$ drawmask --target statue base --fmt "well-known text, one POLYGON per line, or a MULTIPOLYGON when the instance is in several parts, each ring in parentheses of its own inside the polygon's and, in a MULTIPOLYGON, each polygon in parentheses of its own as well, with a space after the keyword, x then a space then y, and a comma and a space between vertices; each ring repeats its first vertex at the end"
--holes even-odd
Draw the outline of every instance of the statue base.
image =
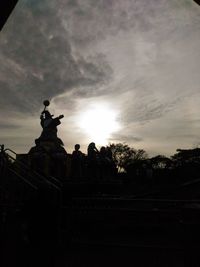
POLYGON ((31 168, 45 176, 50 176, 60 179, 58 180, 63 180, 67 175, 67 153, 63 146, 59 144, 61 143, 59 138, 52 140, 45 140, 41 138, 39 138, 35 140, 36 146, 32 147, 28 153, 30 162, 31 168))

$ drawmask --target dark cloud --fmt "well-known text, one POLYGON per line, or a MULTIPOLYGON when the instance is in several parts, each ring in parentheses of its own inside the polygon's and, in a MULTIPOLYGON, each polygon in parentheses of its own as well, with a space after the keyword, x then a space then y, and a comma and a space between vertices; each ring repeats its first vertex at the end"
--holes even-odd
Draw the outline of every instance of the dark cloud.
MULTIPOLYGON (((133 123, 137 123, 142 124, 150 122, 156 119, 160 119, 170 112, 176 112, 177 107, 178 107, 183 103, 187 103, 188 99, 193 98, 192 92, 183 92, 180 96, 175 96, 171 95, 167 97, 162 97, 157 96, 154 92, 146 90, 142 92, 138 92, 135 94, 127 96, 124 102, 125 106, 122 112, 121 117, 121 121, 126 125, 133 123)), ((194 121, 190 117, 190 122, 194 121)), ((186 118, 185 121, 186 123, 186 118)))
POLYGON ((160 117, 166 112, 167 112, 168 108, 165 103, 161 103, 155 99, 153 100, 150 98, 148 98, 142 101, 142 99, 137 102, 133 101, 132 105, 130 104, 130 100, 128 101, 129 103, 127 103, 127 107, 125 107, 122 116, 122 121, 126 124, 124 125, 131 123, 131 122, 140 123, 142 124, 160 117))
POLYGON ((90 94, 86 90, 85 86, 95 86, 99 84, 104 83, 108 80, 112 72, 105 59, 100 55, 88 58, 80 57, 75 59, 72 52, 70 41, 67 31, 63 28, 61 20, 57 13, 57 8, 53 9, 50 2, 45 1, 42 3, 38 1, 24 1, 23 5, 19 5, 15 15, 10 20, 8 24, 9 30, 5 30, 2 34, 2 38, 0 43, 1 51, 0 57, 3 63, 0 67, 1 95, 1 104, 5 109, 12 105, 13 109, 34 112, 41 104, 41 100, 46 99, 50 99, 67 91, 75 90, 74 94, 83 96, 90 94))
POLYGON ((116 133, 118 134, 113 134, 111 138, 110 137, 109 142, 122 142, 122 141, 130 144, 137 143, 143 141, 143 138, 137 137, 133 135, 128 134, 124 134, 116 133))
POLYGON ((176 0, 172 1, 164 0, 153 0, 146 2, 146 0, 125 0, 121 1, 111 0, 103 0, 99 1, 87 0, 82 1, 82 0, 73 1, 57 0, 62 7, 59 12, 62 16, 64 25, 68 29, 71 39, 77 46, 82 47, 90 42, 94 42, 95 43, 105 38, 109 35, 115 35, 119 34, 119 31, 128 31, 128 30, 144 32, 151 35, 153 31, 155 37, 159 32, 159 36, 162 34, 166 41, 172 33, 172 25, 177 26, 185 24, 187 27, 187 16, 181 21, 177 19, 176 11, 179 10, 184 16, 188 11, 188 7, 191 8, 193 3, 189 0, 180 1, 176 0), (174 10, 174 12, 169 12, 169 10, 174 10), (169 23, 166 25, 166 20, 169 23), (160 30, 164 28, 164 31, 160 30))
POLYGON ((17 125, 13 125, 13 122, 12 124, 8 122, 9 123, 3 122, 4 123, 0 122, 0 130, 5 130, 5 131, 9 130, 7 131, 12 130, 17 128, 21 128, 23 126, 17 125))
MULTIPOLYGON (((169 4, 166 0, 152 1, 146 4, 146 1, 134 1, 130 0, 118 1, 93 1, 89 0, 79 1, 68 1, 58 0, 58 2, 52 1, 28 1, 24 0, 17 6, 16 11, 9 21, 7 27, 2 33, 2 38, 0 43, 1 51, 0 58, 3 63, 0 65, 0 75, 2 99, 1 104, 6 108, 11 106, 17 110, 29 111, 34 112, 41 104, 41 99, 47 98, 51 99, 64 93, 74 91, 70 95, 72 98, 96 96, 105 94, 107 90, 97 90, 100 85, 105 85, 113 75, 113 71, 106 58, 103 53, 95 54, 88 56, 76 52, 76 46, 82 49, 89 44, 92 50, 92 43, 97 43, 109 35, 116 35, 122 30, 143 31, 152 33, 153 28, 154 36, 158 30, 166 21, 168 6, 179 2, 169 4), (159 18, 159 22, 155 28, 155 18, 159 18), (167 10, 160 16, 158 15, 161 10, 167 10)), ((161 103, 156 106, 152 107, 148 104, 148 117, 158 116, 162 110, 164 110, 165 103, 161 103)), ((162 37, 171 34, 171 28, 165 25, 165 30, 162 37)), ((137 87, 138 80, 142 83, 142 79, 136 78, 133 87, 137 87)), ((139 108, 134 113, 138 119, 145 120, 140 117, 141 112, 137 115, 139 108)), ((71 106, 72 101, 70 98, 68 106, 71 106)), ((159 38, 163 40, 160 35, 162 31, 159 31, 159 38)), ((146 114, 145 109, 141 113, 146 114)), ((185 33, 180 30, 179 34, 185 33)), ((116 92, 115 88, 111 89, 116 92)))

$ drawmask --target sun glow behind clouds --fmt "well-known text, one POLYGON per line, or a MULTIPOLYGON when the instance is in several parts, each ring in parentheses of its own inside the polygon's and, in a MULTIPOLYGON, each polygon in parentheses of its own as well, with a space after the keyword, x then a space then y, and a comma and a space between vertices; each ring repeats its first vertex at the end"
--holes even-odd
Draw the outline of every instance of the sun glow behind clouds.
POLYGON ((120 129, 120 125, 117 121, 117 112, 106 106, 102 104, 94 107, 90 107, 89 109, 82 113, 79 119, 79 126, 87 135, 89 139, 99 145, 105 145, 108 141, 111 136, 111 134, 115 132, 120 129))

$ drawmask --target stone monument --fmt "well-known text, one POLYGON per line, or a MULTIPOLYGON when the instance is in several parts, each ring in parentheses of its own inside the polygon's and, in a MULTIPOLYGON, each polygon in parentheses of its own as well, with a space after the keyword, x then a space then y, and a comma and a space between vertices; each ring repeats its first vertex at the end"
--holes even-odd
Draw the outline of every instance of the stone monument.
POLYGON ((61 124, 61 120, 65 115, 61 115, 57 117, 53 118, 54 116, 46 108, 51 104, 48 100, 43 101, 44 107, 43 111, 41 112, 40 119, 40 123, 42 128, 42 132, 39 138, 35 139, 35 146, 30 149, 29 154, 31 166, 32 168, 46 176, 52 176, 61 179, 65 177, 66 169, 66 163, 67 153, 63 146, 64 146, 63 142, 57 135, 58 129, 57 131, 57 126, 61 124))

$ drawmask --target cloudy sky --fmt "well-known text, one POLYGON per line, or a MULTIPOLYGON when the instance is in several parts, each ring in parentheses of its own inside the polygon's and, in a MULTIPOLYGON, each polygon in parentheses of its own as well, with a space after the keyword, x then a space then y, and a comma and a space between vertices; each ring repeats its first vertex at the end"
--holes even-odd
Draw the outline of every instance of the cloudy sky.
POLYGON ((66 115, 59 127, 58 135, 63 140, 66 150, 70 153, 75 143, 80 143, 83 151, 90 142, 94 141, 98 146, 112 142, 124 142, 135 148, 145 149, 150 156, 158 154, 170 155, 174 154, 177 148, 191 148, 200 145, 200 6, 190 0, 44 0, 20 0, 0 34, 0 105, 1 109, 0 124, 0 143, 15 150, 19 153, 26 153, 34 144, 34 140, 39 137, 41 130, 39 117, 43 107, 43 100, 48 99, 52 101, 49 109, 55 116, 62 114, 66 115))

